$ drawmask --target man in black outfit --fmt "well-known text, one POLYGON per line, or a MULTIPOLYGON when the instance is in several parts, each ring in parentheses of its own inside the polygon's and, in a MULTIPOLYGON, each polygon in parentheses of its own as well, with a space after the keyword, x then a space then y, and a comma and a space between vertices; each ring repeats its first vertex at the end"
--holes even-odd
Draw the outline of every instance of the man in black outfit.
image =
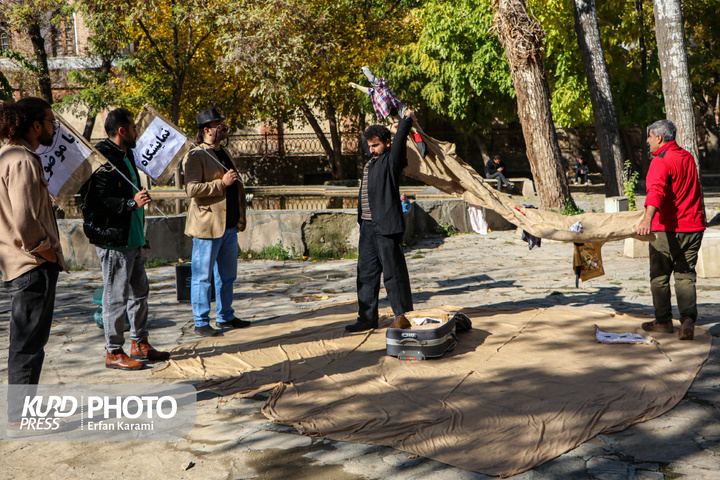
POLYGON ((504 175, 505 168, 500 157, 496 155, 492 157, 492 159, 488 161, 485 167, 486 178, 491 179, 497 179, 497 190, 501 190, 501 186, 504 185, 509 190, 513 190, 513 184, 509 182, 504 175))
POLYGON ((358 199, 358 222, 360 226, 359 253, 357 271, 358 319, 354 324, 345 326, 347 331, 356 332, 378 327, 378 301, 381 273, 394 315, 397 317, 413 309, 409 277, 401 244, 404 231, 404 223, 399 191, 400 175, 408 163, 406 152, 407 137, 416 118, 413 112, 407 111, 397 126, 394 141, 391 143, 391 131, 381 125, 371 125, 363 134, 363 146, 370 159, 365 166, 358 199))

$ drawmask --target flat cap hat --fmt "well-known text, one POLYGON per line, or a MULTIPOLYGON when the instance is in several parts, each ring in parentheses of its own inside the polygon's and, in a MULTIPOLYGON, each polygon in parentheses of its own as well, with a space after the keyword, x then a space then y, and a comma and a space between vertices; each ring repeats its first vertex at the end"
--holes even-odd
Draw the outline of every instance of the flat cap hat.
POLYGON ((198 128, 202 127, 214 121, 222 121, 226 119, 219 114, 219 112, 214 108, 210 108, 199 113, 196 117, 196 121, 198 128))

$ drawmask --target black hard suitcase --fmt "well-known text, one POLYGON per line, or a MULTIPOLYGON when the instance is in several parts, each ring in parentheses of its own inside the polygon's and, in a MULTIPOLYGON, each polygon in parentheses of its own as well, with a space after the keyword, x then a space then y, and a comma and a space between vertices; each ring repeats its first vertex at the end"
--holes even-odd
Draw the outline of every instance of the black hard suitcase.
POLYGON ((445 313, 418 311, 420 312, 410 312, 405 315, 411 323, 411 328, 388 328, 386 332, 386 354, 402 360, 424 360, 428 358, 437 358, 454 349, 457 343, 456 327, 459 319, 463 322, 463 329, 468 329, 470 320, 464 315, 460 313, 453 315, 445 313), (437 319, 442 321, 437 326, 433 324, 429 325, 417 326, 413 323, 412 318, 428 317, 437 319))

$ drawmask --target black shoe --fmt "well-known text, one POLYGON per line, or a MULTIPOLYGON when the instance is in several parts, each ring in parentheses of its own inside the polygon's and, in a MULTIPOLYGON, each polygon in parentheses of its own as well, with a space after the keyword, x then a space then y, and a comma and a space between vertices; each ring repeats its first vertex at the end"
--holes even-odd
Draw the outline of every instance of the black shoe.
POLYGON ((245 328, 251 326, 252 322, 244 320, 234 317, 232 320, 224 322, 216 322, 216 327, 221 329, 224 328, 234 328, 232 329, 241 328, 245 328))
POLYGON ((215 336, 220 334, 221 332, 218 331, 213 328, 209 325, 205 325, 200 327, 195 326, 194 331, 196 335, 206 337, 215 336))
POLYGON ((357 320, 354 324, 345 326, 345 330, 349 332, 359 332, 368 330, 378 328, 377 322, 371 323, 362 322, 361 320, 357 320))
POLYGON ((505 187, 509 190, 513 190, 514 188, 514 184, 512 183, 508 183, 507 187, 505 187))

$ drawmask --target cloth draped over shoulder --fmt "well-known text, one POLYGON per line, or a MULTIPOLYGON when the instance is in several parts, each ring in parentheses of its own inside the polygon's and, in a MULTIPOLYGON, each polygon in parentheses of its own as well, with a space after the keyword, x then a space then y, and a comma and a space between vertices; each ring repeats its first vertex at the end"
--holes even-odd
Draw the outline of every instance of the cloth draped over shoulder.
POLYGON ((531 208, 524 207, 506 196, 487 186, 480 175, 471 167, 456 155, 454 144, 437 140, 421 132, 427 151, 424 157, 412 142, 407 142, 408 165, 404 171, 405 175, 424 182, 448 194, 454 195, 471 204, 491 209, 516 226, 536 237, 568 242, 587 243, 602 243, 632 237, 651 240, 653 236, 637 236, 637 228, 643 215, 643 211, 608 213, 588 213, 572 216, 531 208), (582 232, 570 232, 570 227, 578 221, 583 225, 582 232))

